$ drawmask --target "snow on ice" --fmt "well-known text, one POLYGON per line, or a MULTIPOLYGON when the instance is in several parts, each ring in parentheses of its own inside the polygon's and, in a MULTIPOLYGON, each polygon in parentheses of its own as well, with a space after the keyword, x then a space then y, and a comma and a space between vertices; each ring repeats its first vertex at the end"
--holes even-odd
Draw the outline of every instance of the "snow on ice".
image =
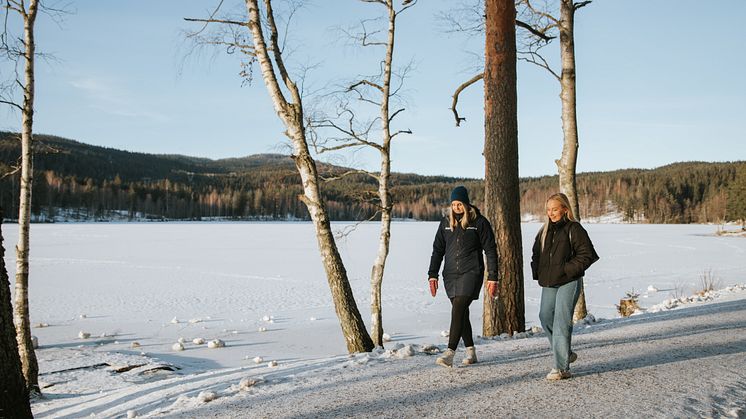
MULTIPOLYGON (((291 376, 329 368, 364 369, 378 365, 437 354, 446 347, 450 305, 442 289, 435 299, 429 295, 425 275, 436 223, 393 223, 391 248, 384 285, 383 310, 388 339, 397 338, 383 350, 354 356, 338 355, 346 350, 318 254, 313 228, 309 223, 40 224, 32 226, 35 243, 44 243, 31 254, 32 287, 30 307, 40 345, 38 352, 42 385, 52 385, 45 392, 66 395, 35 402, 35 416, 129 416, 130 411, 139 416, 190 411, 209 400, 211 404, 274 385, 293 386, 291 376), (126 372, 114 373, 102 364, 133 367, 126 372), (173 349, 178 343, 185 351, 173 349)), ((699 295, 700 275, 709 268, 723 285, 746 282, 746 267, 742 262, 746 241, 742 238, 713 236, 714 226, 626 225, 587 224, 587 228, 602 259, 587 272, 585 284, 591 315, 576 326, 583 329, 617 316, 614 305, 630 290, 647 290, 647 314, 737 297, 745 292, 741 285, 699 295), (690 297, 672 298, 675 289, 683 289, 690 297)), ((369 303, 369 271, 377 249, 378 224, 366 222, 338 243, 361 312, 365 312, 369 303)), ((482 345, 502 345, 528 341, 542 332, 538 322, 539 288, 530 278, 525 283, 527 331, 477 341, 482 345)), ((472 304, 472 324, 481 325, 481 299, 472 304)), ((15 241, 18 227, 10 224, 3 229, 7 243, 15 241)), ((540 224, 523 224, 524 237, 534 236, 540 224)), ((15 274, 12 254, 5 254, 10 276, 15 274)), ((529 273, 527 245, 524 272, 529 273)))

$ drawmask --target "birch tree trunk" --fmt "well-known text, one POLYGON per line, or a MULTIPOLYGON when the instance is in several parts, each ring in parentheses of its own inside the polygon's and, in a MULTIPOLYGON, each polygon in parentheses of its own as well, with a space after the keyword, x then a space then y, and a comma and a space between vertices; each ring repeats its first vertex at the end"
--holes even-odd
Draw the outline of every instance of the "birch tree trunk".
MULTIPOLYGON (((0 418, 10 417, 27 418, 32 417, 29 401, 29 394, 24 377, 22 373, 15 328, 13 321, 13 311, 11 302, 10 285, 4 258, 5 254, 1 225, 0 226, 0 378, 0 418)), ((2 213, 0 209, 0 225, 2 221, 2 213)))
POLYGON ((299 89, 286 70, 278 41, 278 33, 273 14, 271 0, 264 0, 271 49, 267 47, 263 31, 263 24, 257 0, 246 0, 249 19, 248 23, 257 60, 261 68, 262 76, 277 113, 286 128, 285 134, 291 141, 294 152, 293 158, 301 178, 304 193, 300 198, 307 207, 315 228, 323 265, 325 269, 335 308, 349 353, 371 351, 374 347, 357 307, 348 279, 347 274, 333 236, 329 220, 320 191, 318 174, 315 162, 309 152, 304 122, 302 103, 299 89), (293 101, 287 101, 278 81, 275 66, 293 101), (274 60, 270 57, 268 51, 272 52, 274 60))
POLYGON ((394 48, 395 44, 396 14, 392 0, 386 0, 386 6, 388 10, 389 22, 386 52, 384 62, 383 87, 381 106, 381 117, 383 136, 382 146, 380 150, 381 158, 381 170, 379 176, 379 185, 378 192, 381 203, 381 225, 378 250, 371 274, 371 335, 374 345, 383 347, 382 300, 382 284, 384 275, 385 265, 389 251, 392 207, 391 196, 389 192, 391 168, 390 154, 391 132, 390 100, 391 94, 391 77, 394 48))
POLYGON ((17 260, 15 290, 15 298, 14 317, 22 369, 27 387, 32 393, 39 393, 38 378, 38 365, 31 339, 31 332, 28 297, 30 232, 30 218, 33 172, 32 139, 34 104, 34 63, 35 53, 34 26, 38 4, 37 0, 30 0, 28 10, 19 9, 24 21, 24 54, 25 66, 24 71, 22 117, 21 142, 21 166, 19 212, 18 220, 19 226, 19 236, 16 248, 17 260))
POLYGON ((379 183, 379 195, 381 198, 381 221, 378 252, 372 269, 371 280, 371 336, 375 346, 382 347, 383 343, 382 304, 382 285, 387 257, 389 252, 392 202, 389 191, 390 161, 390 153, 382 151, 381 173, 379 183))
POLYGON ((505 332, 510 333, 525 330, 525 318, 522 253, 520 222, 520 198, 518 168, 518 152, 516 70, 515 5, 513 0, 485 0, 486 20, 486 39, 484 80, 485 92, 485 214, 495 231, 499 256, 499 296, 496 302, 485 291, 483 319, 483 336, 493 336, 505 332))
MULTIPOLYGON (((575 5, 573 0, 560 0, 560 18, 559 22, 560 48, 562 70, 560 79, 561 89, 560 95, 562 107, 562 124, 564 139, 561 158, 556 161, 558 167, 560 191, 566 195, 570 202, 572 211, 577 220, 580 221, 580 215, 576 184, 576 168, 579 143, 576 110, 576 80, 574 34, 574 23, 575 5)), ((584 288, 581 285, 581 292, 574 313, 574 320, 580 320, 587 316, 584 288)))

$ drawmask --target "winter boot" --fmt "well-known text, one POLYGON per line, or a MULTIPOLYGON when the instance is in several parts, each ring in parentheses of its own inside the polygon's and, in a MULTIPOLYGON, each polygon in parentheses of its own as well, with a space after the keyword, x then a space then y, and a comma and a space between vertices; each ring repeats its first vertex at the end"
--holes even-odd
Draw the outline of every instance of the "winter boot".
POLYGON ((467 365, 469 365, 474 364, 478 362, 474 346, 471 346, 466 348, 466 355, 464 359, 462 360, 462 364, 467 365))
POLYGON ((444 367, 451 368, 453 364, 453 360, 455 353, 455 351, 449 348, 441 356, 436 359, 436 364, 444 367))
POLYGON ((550 381, 554 381, 566 379, 570 378, 572 376, 569 370, 564 370, 552 369, 548 375, 547 374, 546 379, 550 381))

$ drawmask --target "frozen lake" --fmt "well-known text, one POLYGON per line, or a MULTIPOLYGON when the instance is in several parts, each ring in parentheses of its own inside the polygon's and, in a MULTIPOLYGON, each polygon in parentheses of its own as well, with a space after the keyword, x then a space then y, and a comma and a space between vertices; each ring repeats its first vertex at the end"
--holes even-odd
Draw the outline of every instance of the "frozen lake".
MULTIPOLYGON (((177 357, 180 363, 198 369, 241 365, 257 355, 280 360, 315 358, 346 352, 319 257, 311 223, 137 223, 129 224, 32 224, 30 295, 32 324, 48 323, 50 327, 33 329, 43 346, 73 346, 95 342, 107 350, 130 351, 131 340, 140 342, 143 351, 166 358, 177 357), (224 339, 229 347, 218 351, 196 346, 175 354, 170 347, 179 338, 224 339), (115 338, 78 340, 78 331, 90 332, 94 338, 106 334, 115 338), (271 323, 262 319, 271 315, 271 323)), ((668 298, 677 286, 688 296, 700 288, 700 277, 708 270, 719 280, 719 287, 746 282, 746 238, 714 236, 715 225, 655 225, 585 224, 601 258, 586 274, 588 310, 598 317, 616 317, 615 303, 629 291, 640 291, 643 308, 668 298), (647 294, 649 284, 661 291, 647 294)), ((433 300, 427 289, 426 273, 437 222, 394 222, 391 247, 383 288, 384 329, 398 342, 445 343, 439 332, 448 328, 450 305, 442 292, 433 300)), ((377 247, 378 223, 363 224, 345 238, 338 241, 363 318, 369 319, 369 275, 377 247)), ((539 288, 529 276, 530 247, 540 224, 523 224, 527 327, 538 323, 539 288)), ((17 225, 3 225, 8 273, 14 277, 17 225)), ((472 305, 472 319, 477 335, 481 330, 481 300, 472 305)), ((335 229, 350 225, 337 223, 335 229)))

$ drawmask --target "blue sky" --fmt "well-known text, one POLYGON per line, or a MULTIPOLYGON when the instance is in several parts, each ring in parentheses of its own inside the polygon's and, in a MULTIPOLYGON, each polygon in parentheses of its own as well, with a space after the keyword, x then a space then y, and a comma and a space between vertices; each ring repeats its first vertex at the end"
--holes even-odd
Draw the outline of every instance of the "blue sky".
MULTIPOLYGON (((214 0, 129 0, 125 2, 83 0, 71 2, 75 11, 60 26, 44 15, 37 20, 37 43, 39 50, 56 55, 57 61, 38 64, 35 131, 125 150, 219 158, 283 151, 283 128, 275 114, 257 70, 253 85, 241 86, 239 59, 218 50, 189 55, 190 43, 184 40, 183 31, 196 28, 182 18, 206 16, 214 0)), ((597 0, 577 13, 576 40, 580 145, 578 170, 583 172, 635 167, 651 168, 679 161, 721 161, 746 160, 746 50, 741 27, 746 14, 746 0, 722 0, 704 3, 692 0, 597 0)), ((479 82, 462 95, 460 112, 469 119, 457 129, 449 109, 453 89, 475 73, 483 40, 445 33, 435 14, 448 11, 456 1, 423 0, 400 17, 395 65, 415 64, 404 89, 405 110, 395 128, 412 130, 414 134, 400 137, 393 145, 394 171, 469 177, 483 177, 483 86, 479 82)), ((348 26, 363 18, 378 16, 378 7, 349 0, 313 0, 297 14, 287 42, 293 53, 289 58, 292 68, 314 65, 306 78, 309 92, 371 71, 377 52, 361 51, 344 44, 334 26, 348 26)), ((562 144, 558 83, 543 70, 522 62, 518 68, 520 176, 554 175, 562 144)), ((375 154, 361 153, 333 157, 333 162, 376 168, 375 154)), ((20 116, 7 108, 0 110, 0 130, 18 130, 20 116)), ((225 1, 229 8, 242 12, 242 2, 225 1)), ((557 48, 548 47, 556 60, 557 48)))

